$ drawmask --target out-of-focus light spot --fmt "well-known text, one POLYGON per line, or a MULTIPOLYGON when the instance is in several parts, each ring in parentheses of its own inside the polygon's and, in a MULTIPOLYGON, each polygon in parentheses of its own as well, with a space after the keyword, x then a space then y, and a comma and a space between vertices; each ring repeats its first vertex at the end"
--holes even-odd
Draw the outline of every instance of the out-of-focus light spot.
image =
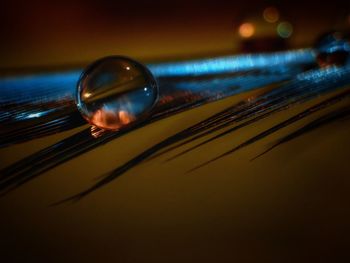
POLYGON ((278 9, 274 7, 266 7, 263 12, 263 16, 264 20, 270 23, 274 23, 278 21, 280 17, 280 15, 278 9))
POLYGON ((251 23, 245 23, 241 24, 238 30, 239 33, 241 37, 246 38, 248 38, 254 35, 255 31, 255 28, 253 24, 251 23))
POLYGON ((88 92, 86 92, 86 94, 85 92, 83 96, 86 98, 89 98, 92 94, 88 92))
POLYGON ((34 113, 28 114, 27 118, 29 119, 33 118, 37 118, 43 115, 43 113, 37 112, 39 113, 34 113))
POLYGON ((130 66, 129 68, 127 65, 126 70, 130 70, 130 66))
POLYGON ((278 35, 282 38, 288 38, 292 35, 293 31, 293 25, 288 22, 280 22, 277 27, 277 31, 278 35))

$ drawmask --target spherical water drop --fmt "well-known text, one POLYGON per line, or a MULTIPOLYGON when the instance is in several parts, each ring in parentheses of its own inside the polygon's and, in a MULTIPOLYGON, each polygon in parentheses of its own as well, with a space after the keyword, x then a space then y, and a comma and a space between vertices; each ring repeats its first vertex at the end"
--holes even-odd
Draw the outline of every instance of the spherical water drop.
POLYGON ((349 63, 350 43, 348 38, 344 36, 341 32, 336 31, 322 35, 317 42, 315 47, 317 51, 317 61, 320 67, 337 66, 342 66, 349 63))
POLYGON ((81 76, 78 83, 77 94, 77 107, 85 119, 93 125, 106 130, 117 130, 133 122, 141 120, 149 114, 158 99, 158 88, 155 79, 149 70, 141 64, 129 58, 118 56, 111 56, 99 60, 87 67, 81 76))

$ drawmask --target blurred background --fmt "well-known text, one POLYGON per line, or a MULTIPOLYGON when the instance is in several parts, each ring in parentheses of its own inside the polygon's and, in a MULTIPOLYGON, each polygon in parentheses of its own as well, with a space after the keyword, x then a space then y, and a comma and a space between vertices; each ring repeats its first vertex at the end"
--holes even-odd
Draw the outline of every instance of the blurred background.
POLYGON ((15 1, 2 1, 0 12, 0 23, 2 40, 0 44, 0 68, 4 70, 14 68, 80 65, 104 56, 114 54, 126 55, 137 59, 151 61, 218 55, 241 52, 268 51, 289 48, 311 46, 320 34, 334 29, 347 30, 350 26, 350 5, 345 1, 338 0, 330 1, 261 1, 254 0, 238 1, 179 0, 175 1, 108 1, 104 0, 96 1, 85 0, 67 1, 15 1))
MULTIPOLYGON (((49 207, 53 203, 91 186, 97 179, 159 141, 234 104, 256 96, 260 92, 252 91, 206 105, 152 124, 95 149, 51 170, 0 199, 0 262, 153 262, 347 262, 350 232, 350 217, 349 136, 350 128, 349 121, 339 121, 309 133, 253 162, 249 160, 284 136, 321 116, 316 114, 284 129, 270 137, 193 173, 186 173, 189 169, 219 154, 319 102, 326 98, 317 98, 281 112, 200 149, 193 154, 167 163, 165 157, 146 162, 80 202, 49 207)), ((142 61, 164 61, 250 52, 271 51, 313 46, 319 35, 335 29, 348 31, 350 26, 350 3, 344 0, 322 1, 210 1, 206 0, 146 1, 104 1, 18 1, 1 1, 0 8, 0 74, 15 74, 31 70, 49 70, 83 66, 100 57, 115 54, 126 55, 142 61)), ((0 149, 0 169, 8 165, 78 132, 78 128, 62 133, 0 149)), ((348 100, 340 107, 348 107, 348 100)))

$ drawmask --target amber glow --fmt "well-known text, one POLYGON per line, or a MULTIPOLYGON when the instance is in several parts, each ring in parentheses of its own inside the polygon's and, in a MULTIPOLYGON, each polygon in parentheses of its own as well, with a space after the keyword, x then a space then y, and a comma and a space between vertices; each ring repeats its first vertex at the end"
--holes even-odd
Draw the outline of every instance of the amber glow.
POLYGON ((92 94, 88 92, 87 92, 83 94, 84 99, 85 98, 89 98, 92 94))
POLYGON ((125 125, 129 123, 133 120, 133 116, 129 114, 125 111, 120 111, 118 112, 119 116, 119 119, 121 124, 125 125))
POLYGON ((251 23, 244 23, 242 24, 241 24, 238 31, 241 37, 246 38, 248 38, 254 35, 255 31, 255 28, 253 24, 251 23))
POLYGON ((274 23, 278 21, 280 16, 279 11, 274 7, 268 7, 264 9, 263 13, 263 17, 265 21, 270 23, 274 23))
POLYGON ((135 117, 131 114, 126 111, 122 110, 115 112, 106 110, 98 109, 93 115, 89 121, 90 121, 90 123, 100 128, 108 130, 117 130, 135 120, 135 117))

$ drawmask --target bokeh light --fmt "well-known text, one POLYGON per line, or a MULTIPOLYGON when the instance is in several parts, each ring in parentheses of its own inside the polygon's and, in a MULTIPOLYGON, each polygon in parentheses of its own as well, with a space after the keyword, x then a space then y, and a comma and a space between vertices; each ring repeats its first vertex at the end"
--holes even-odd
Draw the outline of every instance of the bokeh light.
POLYGON ((263 17, 266 22, 273 23, 277 22, 279 20, 280 16, 278 9, 272 6, 264 9, 263 13, 263 17))
POLYGON ((247 23, 249 22, 241 24, 238 30, 239 33, 241 37, 246 38, 252 37, 254 35, 255 31, 255 26, 251 23, 247 23))
POLYGON ((282 38, 289 38, 293 33, 293 27, 291 23, 284 21, 286 22, 283 22, 279 23, 277 27, 277 31, 278 35, 282 38))

